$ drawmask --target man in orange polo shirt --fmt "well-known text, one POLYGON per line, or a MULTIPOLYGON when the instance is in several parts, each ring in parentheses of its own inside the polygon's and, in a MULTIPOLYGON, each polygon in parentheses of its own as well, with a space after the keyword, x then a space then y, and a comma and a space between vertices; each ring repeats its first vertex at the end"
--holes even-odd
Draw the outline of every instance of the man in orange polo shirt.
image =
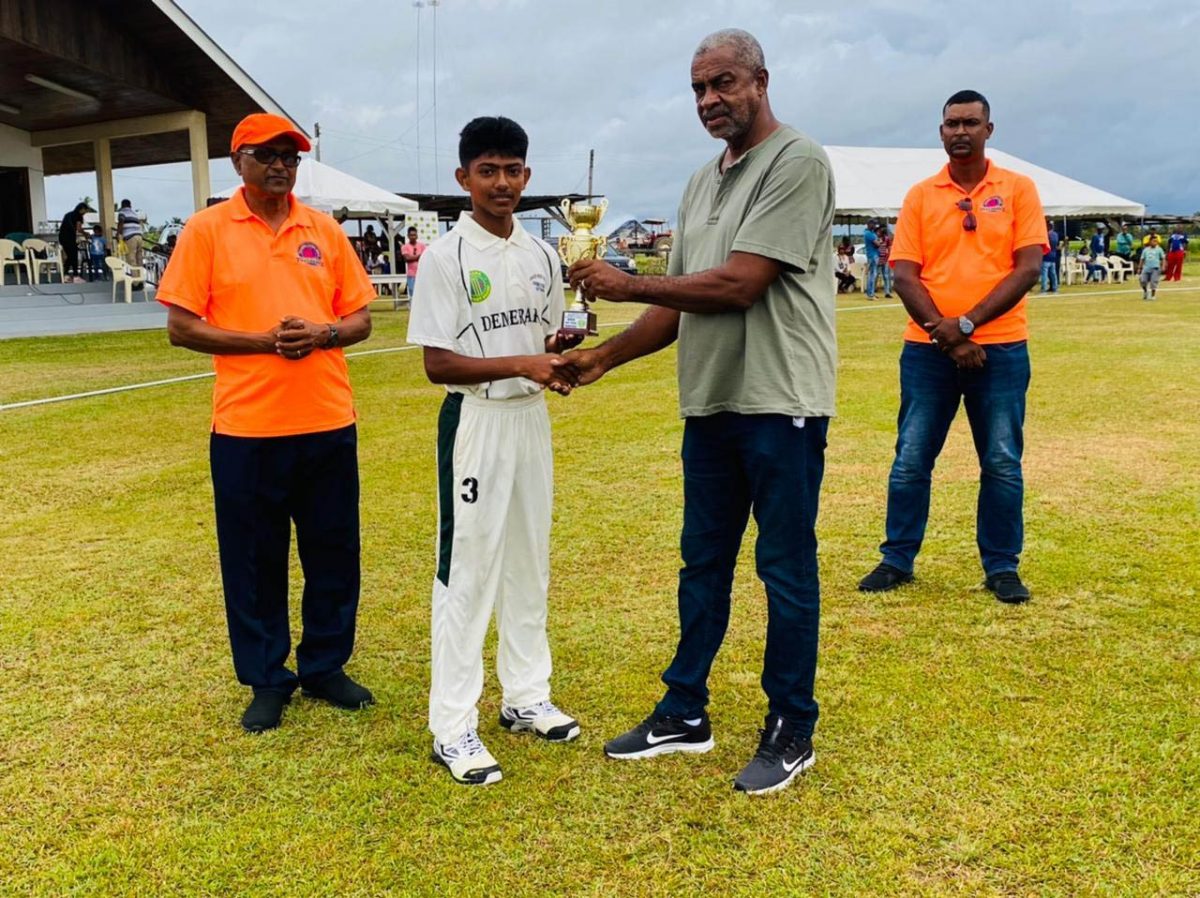
POLYGON ((993 132, 988 101, 976 91, 959 91, 945 103, 940 135, 950 161, 938 174, 912 187, 903 202, 891 255, 896 289, 910 316, 900 361, 901 402, 895 458, 889 480, 886 531, 881 563, 858 584, 861 591, 887 591, 912 580, 915 559, 922 544, 928 516, 932 471, 960 403, 965 406, 981 468, 976 535, 988 589, 1004 602, 1022 603, 1031 597, 1017 572, 1023 541, 1023 479, 1021 466, 1025 398, 1030 376, 1027 348, 1026 294, 1039 277, 1042 257, 1048 248, 1045 220, 1035 185, 1028 177, 1000 168, 987 160, 984 145, 993 132))
POLYGON ((247 732, 276 728, 295 688, 348 710, 371 704, 372 693, 349 678, 342 669, 352 653, 360 585, 356 417, 343 347, 365 340, 372 330, 368 306, 375 292, 343 232, 332 218, 302 204, 291 195, 301 152, 311 149, 307 137, 283 117, 259 113, 243 118, 232 135, 232 161, 244 185, 231 199, 194 214, 181 233, 156 297, 167 306, 170 343, 213 355, 216 376, 210 450, 219 549, 232 654, 237 678, 255 693, 241 720, 247 732), (296 652, 297 674, 289 670, 288 565, 292 521, 305 580, 302 602, 303 635, 296 652))

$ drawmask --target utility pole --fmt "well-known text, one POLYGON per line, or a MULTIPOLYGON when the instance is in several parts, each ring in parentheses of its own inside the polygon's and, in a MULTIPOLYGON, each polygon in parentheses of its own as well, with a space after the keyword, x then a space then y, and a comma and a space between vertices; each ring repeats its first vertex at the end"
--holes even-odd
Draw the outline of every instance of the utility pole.
POLYGON ((595 151, 592 148, 589 152, 588 175, 588 195, 590 199, 593 192, 594 158, 595 151))
POLYGON ((437 98, 437 52, 438 48, 437 25, 437 10, 442 0, 425 0, 433 9, 433 61, 432 69, 433 77, 433 91, 432 104, 433 126, 434 160, 435 193, 440 191, 440 179, 439 172, 442 164, 438 156, 438 121, 437 98))
POLYGON ((425 4, 420 0, 414 0, 413 5, 417 12, 416 47, 416 112, 415 116, 416 124, 416 139, 417 149, 416 153, 417 167, 418 191, 423 189, 421 173, 420 96, 421 69, 420 62, 421 24, 421 10, 425 4))
POLYGON ((320 144, 321 137, 320 124, 318 122, 314 124, 314 129, 315 147, 314 152, 316 161, 321 161, 321 142, 320 144))

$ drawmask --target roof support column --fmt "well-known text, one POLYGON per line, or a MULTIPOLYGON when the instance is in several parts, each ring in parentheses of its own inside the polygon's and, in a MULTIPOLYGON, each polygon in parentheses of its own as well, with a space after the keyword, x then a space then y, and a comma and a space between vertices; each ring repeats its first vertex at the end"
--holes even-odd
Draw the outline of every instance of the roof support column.
POLYGON ((194 210, 199 211, 205 208, 211 193, 206 117, 204 113, 196 111, 192 113, 188 126, 193 190, 194 210))
MULTIPOLYGON (((100 216, 101 225, 107 238, 114 233, 115 221, 114 209, 115 205, 112 162, 111 141, 107 138, 101 138, 93 141, 93 151, 96 168, 97 188, 97 210, 100 216)), ((115 241, 112 255, 115 254, 115 241)))

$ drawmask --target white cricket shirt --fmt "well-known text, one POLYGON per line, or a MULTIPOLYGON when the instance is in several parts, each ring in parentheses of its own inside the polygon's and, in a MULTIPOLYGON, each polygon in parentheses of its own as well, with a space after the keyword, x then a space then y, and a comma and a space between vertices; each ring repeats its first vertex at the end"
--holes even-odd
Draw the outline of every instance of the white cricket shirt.
MULTIPOLYGON (((407 343, 444 349, 469 357, 488 358, 545 353, 545 339, 559 330, 564 305, 564 293, 558 256, 549 246, 516 223, 508 239, 499 238, 478 225, 466 211, 449 232, 430 244, 421 258, 410 315, 407 343)), ((540 392, 544 387, 523 377, 471 385, 447 385, 447 390, 493 399, 506 399, 540 392)))

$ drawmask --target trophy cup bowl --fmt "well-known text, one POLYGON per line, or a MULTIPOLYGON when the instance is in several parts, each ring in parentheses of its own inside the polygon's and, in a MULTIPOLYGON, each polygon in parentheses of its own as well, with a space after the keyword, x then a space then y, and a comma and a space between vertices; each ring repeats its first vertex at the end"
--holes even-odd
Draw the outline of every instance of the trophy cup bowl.
MULTIPOLYGON (((560 205, 564 218, 572 230, 572 234, 560 236, 558 243, 558 252, 564 263, 569 266, 580 260, 602 258, 607 239, 592 232, 605 214, 608 203, 605 197, 596 204, 575 204, 565 198, 560 205)), ((561 332, 571 335, 598 335, 596 314, 589 310, 587 302, 577 292, 577 297, 571 308, 564 311, 561 332)))

